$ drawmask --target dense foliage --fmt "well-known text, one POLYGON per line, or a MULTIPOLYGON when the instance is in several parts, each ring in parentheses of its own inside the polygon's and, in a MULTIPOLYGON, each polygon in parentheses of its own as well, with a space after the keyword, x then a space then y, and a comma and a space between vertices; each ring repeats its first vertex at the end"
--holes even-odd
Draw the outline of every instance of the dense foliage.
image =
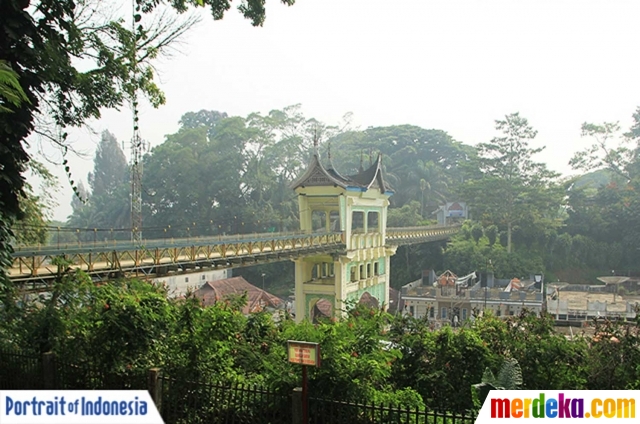
POLYGON ((319 342, 322 348, 322 367, 310 370, 310 392, 338 399, 355 399, 461 412, 474 408, 471 386, 482 381, 487 368, 497 375, 507 359, 516 360, 522 369, 522 389, 584 389, 611 390, 636 388, 640 379, 638 326, 633 324, 628 327, 599 321, 594 339, 578 335, 571 339, 555 332, 551 316, 536 317, 525 312, 520 316, 501 319, 490 316, 479 318, 454 331, 448 327, 441 330, 430 329, 428 322, 405 316, 394 316, 361 306, 352 308, 343 320, 296 324, 286 316, 275 322, 267 313, 244 316, 238 310, 244 298, 229 299, 210 307, 202 307, 197 299, 167 300, 165 289, 136 280, 115 282, 97 286, 82 274, 65 275, 57 282, 51 295, 23 303, 11 310, 1 310, 0 348, 11 348, 35 353, 51 351, 68 361, 87 364, 119 374, 161 366, 166 374, 179 379, 230 382, 256 383, 287 391, 300 384, 300 368, 286 362, 286 340, 305 340, 319 342))

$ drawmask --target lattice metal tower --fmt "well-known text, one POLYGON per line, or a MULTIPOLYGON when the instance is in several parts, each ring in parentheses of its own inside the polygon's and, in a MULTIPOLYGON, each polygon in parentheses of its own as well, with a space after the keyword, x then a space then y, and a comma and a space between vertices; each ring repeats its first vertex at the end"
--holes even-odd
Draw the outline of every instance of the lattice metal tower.
POLYGON ((131 163, 130 167, 131 175, 131 234, 133 242, 142 242, 142 157, 143 153, 148 147, 147 143, 141 139, 139 131, 139 121, 138 100, 137 96, 138 88, 138 64, 137 60, 138 46, 139 39, 142 35, 142 28, 141 24, 136 30, 136 23, 140 22, 141 12, 141 7, 137 0, 132 0, 132 31, 133 41, 131 57, 132 73, 131 103, 133 115, 133 134, 131 144, 131 163))
MULTIPOLYGON (((137 242, 141 242, 142 238, 142 174, 143 170, 142 161, 142 156, 147 147, 147 143, 140 138, 136 120, 134 122, 134 133, 131 145, 131 163, 130 167, 131 173, 131 213, 132 235, 132 241, 137 242)), ((134 116, 137 116, 137 111, 134 111, 134 116)))

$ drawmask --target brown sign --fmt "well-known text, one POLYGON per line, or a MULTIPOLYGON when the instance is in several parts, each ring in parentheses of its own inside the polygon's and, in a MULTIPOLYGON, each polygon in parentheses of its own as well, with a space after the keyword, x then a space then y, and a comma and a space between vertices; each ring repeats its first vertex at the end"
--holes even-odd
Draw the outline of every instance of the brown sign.
POLYGON ((299 341, 287 341, 288 362, 318 367, 320 366, 320 347, 318 343, 305 342, 299 341))

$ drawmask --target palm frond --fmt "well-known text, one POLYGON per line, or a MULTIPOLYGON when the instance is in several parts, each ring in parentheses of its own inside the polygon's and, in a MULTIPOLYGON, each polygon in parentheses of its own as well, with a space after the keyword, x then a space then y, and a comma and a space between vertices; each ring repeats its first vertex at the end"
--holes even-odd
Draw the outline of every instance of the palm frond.
MULTIPOLYGON (((30 103, 18 81, 19 77, 17 73, 4 61, 0 61, 0 98, 1 98, 8 103, 16 107, 17 107, 24 102, 30 103)), ((0 104, 0 112, 8 113, 12 110, 0 104)))
POLYGON ((521 369, 517 360, 513 358, 506 358, 504 363, 497 377, 498 385, 506 390, 514 390, 519 389, 523 382, 521 369))

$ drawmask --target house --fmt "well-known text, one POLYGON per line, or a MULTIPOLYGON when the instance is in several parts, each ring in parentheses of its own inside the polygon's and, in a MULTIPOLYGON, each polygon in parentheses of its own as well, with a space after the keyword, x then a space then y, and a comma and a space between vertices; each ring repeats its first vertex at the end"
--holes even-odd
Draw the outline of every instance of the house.
POLYGON ((165 275, 152 279, 153 283, 166 286, 168 291, 168 296, 172 298, 179 298, 185 295, 187 292, 196 290, 201 285, 208 281, 212 281, 229 278, 232 276, 232 269, 215 270, 209 269, 186 274, 180 273, 165 275))
POLYGON ((465 202, 450 202, 439 206, 432 214, 436 216, 437 221, 439 225, 445 225, 461 221, 469 218, 469 213, 468 208, 465 202))
POLYGON ((283 300, 249 283, 243 277, 239 276, 230 278, 207 282, 194 292, 194 295, 201 300, 204 306, 209 306, 233 296, 241 296, 246 293, 247 295, 247 303, 242 310, 243 314, 247 315, 251 313, 258 312, 267 309, 276 309, 284 306, 283 300))

